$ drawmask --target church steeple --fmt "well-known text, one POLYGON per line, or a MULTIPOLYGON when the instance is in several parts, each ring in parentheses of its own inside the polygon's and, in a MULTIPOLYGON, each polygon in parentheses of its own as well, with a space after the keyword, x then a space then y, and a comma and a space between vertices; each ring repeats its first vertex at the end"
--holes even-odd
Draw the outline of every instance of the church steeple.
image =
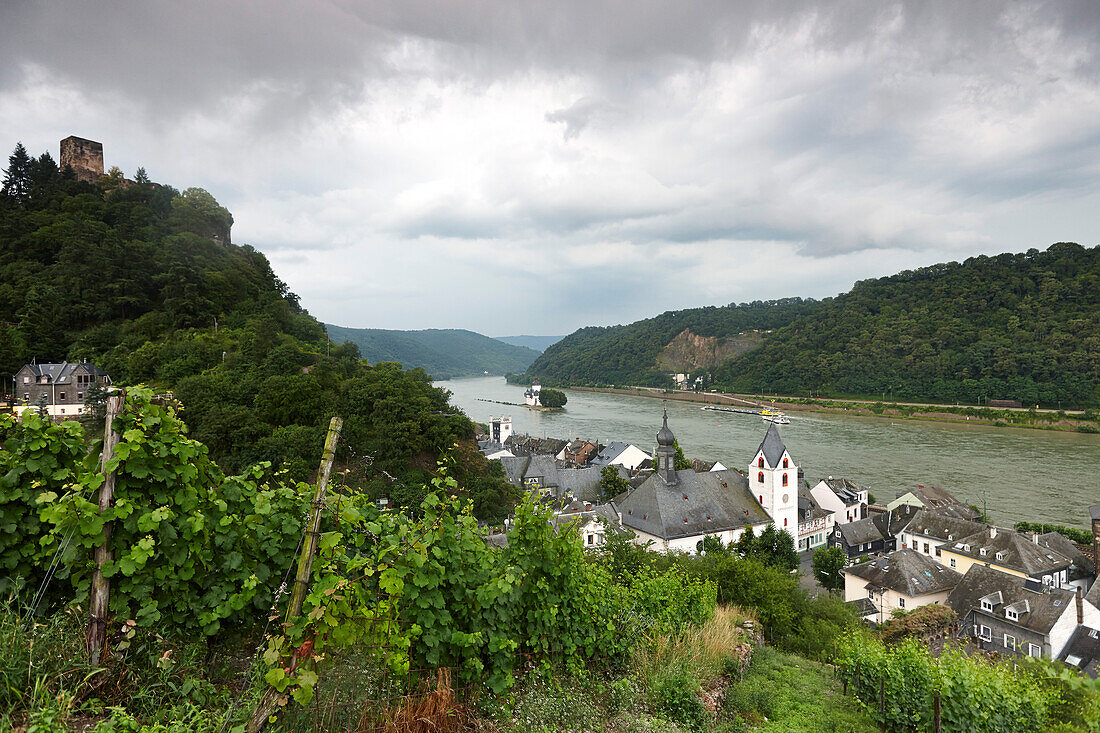
POLYGON ((657 441, 658 445, 655 456, 657 473, 667 485, 675 485, 679 480, 674 467, 675 463, 675 437, 667 423, 667 409, 663 418, 663 425, 657 434, 657 441))

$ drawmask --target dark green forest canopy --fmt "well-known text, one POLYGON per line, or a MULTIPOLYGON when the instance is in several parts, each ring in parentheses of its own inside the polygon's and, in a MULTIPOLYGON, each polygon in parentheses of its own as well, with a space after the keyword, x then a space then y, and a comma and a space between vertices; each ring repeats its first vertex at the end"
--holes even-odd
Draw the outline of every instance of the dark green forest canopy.
POLYGON ((715 387, 739 392, 801 395, 871 397, 914 401, 983 403, 991 399, 1016 399, 1027 405, 1068 409, 1100 406, 1100 247, 1085 248, 1075 243, 1057 243, 1042 251, 977 257, 857 283, 850 292, 822 301, 777 301, 673 312, 625 326, 581 329, 546 351, 527 372, 550 383, 668 385, 668 377, 656 368, 657 353, 685 326, 702 335, 731 336, 750 328, 773 329, 758 347, 710 370, 715 387))
MULTIPOLYGON (((316 469, 328 420, 336 413, 345 418, 344 439, 337 458, 378 494, 400 494, 403 485, 420 485, 457 441, 473 441, 473 426, 422 371, 386 362, 367 367, 354 344, 329 345, 323 325, 305 311, 258 250, 227 243, 232 216, 201 188, 181 193, 169 186, 105 176, 95 184, 78 181, 67 171, 59 171, 49 154, 23 160, 13 153, 0 197, 0 379, 10 389, 12 376, 25 363, 89 360, 109 372, 116 385, 144 383, 175 393, 191 432, 223 467, 236 472, 262 459, 288 467, 293 478, 305 479, 316 469)), ((487 466, 473 458, 460 465, 457 478, 511 502, 514 498, 501 477, 488 477, 487 466)), ((492 501, 482 498, 482 516, 500 513, 492 501)))

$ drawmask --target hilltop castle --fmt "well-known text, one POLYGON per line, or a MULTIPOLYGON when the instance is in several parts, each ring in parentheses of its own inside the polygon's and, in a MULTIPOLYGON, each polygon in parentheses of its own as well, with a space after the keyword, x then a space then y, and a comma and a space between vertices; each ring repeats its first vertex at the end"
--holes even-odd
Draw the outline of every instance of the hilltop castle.
POLYGON ((74 136, 70 136, 60 141, 60 156, 59 165, 62 170, 67 166, 71 167, 78 180, 94 183, 104 174, 103 149, 102 143, 74 136))

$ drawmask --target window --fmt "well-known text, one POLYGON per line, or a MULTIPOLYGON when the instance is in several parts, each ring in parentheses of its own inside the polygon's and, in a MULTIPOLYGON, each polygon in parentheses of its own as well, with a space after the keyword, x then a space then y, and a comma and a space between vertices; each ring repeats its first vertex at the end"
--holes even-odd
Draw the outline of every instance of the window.
POLYGON ((1028 656, 1037 658, 1041 656, 1041 650, 1039 646, 1035 644, 1029 643, 1028 646, 1028 656))
POLYGON ((1012 609, 1006 609, 1006 619, 1014 621, 1018 621, 1018 614, 1016 610, 1012 609))
POLYGON ((923 550, 925 554, 929 554, 930 550, 929 543, 925 542, 923 545, 923 550))
POLYGON ((77 397, 78 401, 83 401, 84 397, 84 393, 80 392, 82 393, 78 393, 77 397))
POLYGON ((981 624, 979 634, 979 638, 980 638, 986 641, 991 641, 991 629, 987 626, 981 624))
POLYGON ((23 383, 26 384, 30 383, 30 377, 28 376, 24 376, 23 379, 23 383))
POLYGON ((782 462, 782 467, 785 469, 789 467, 789 463, 787 458, 784 458, 782 462))
POLYGON ((760 457, 758 461, 758 467, 762 468, 765 466, 764 459, 763 457, 760 457))
POLYGON ((788 484, 788 474, 784 473, 782 476, 782 486, 787 486, 788 484))
POLYGON ((763 472, 758 472, 758 483, 764 483, 764 476, 763 472))
POLYGON ((899 597, 898 602, 898 607, 904 609, 905 607, 905 599, 901 597, 899 597))
POLYGON ((64 392, 60 392, 60 398, 61 400, 65 400, 66 398, 66 393, 64 392))
POLYGON ((1014 649, 1016 648, 1016 642, 1015 637, 1011 635, 1005 634, 1003 644, 1005 648, 1014 649))
POLYGON ((981 603, 981 610, 988 612, 993 612, 993 606, 992 602, 984 599, 982 599, 980 603, 981 603))
POLYGON ((873 589, 868 589, 868 598, 873 600, 874 594, 874 593, 873 589))
POLYGON ((788 525, 788 519, 786 518, 784 518, 783 525, 785 527, 789 526, 788 525))
POLYGON ((761 495, 759 495, 759 501, 762 505, 763 501, 763 496, 761 495))
POLYGON ((935 556, 937 557, 941 557, 942 555, 941 549, 938 545, 935 549, 935 556))
POLYGON ((951 568, 956 568, 956 560, 955 558, 951 558, 949 563, 951 568))
POLYGON ((588 533, 587 538, 587 544, 589 545, 593 545, 594 539, 593 535, 588 533))

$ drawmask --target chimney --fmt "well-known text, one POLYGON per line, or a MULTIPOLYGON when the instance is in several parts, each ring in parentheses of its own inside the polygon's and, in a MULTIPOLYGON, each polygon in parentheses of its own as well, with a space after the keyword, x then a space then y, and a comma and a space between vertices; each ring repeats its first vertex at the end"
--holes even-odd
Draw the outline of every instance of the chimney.
POLYGON ((1035 532, 1032 536, 1033 543, 1036 545, 1040 545, 1039 538, 1039 533, 1035 532))
POLYGON ((1078 626, 1082 626, 1084 622, 1083 601, 1083 590, 1081 586, 1077 586, 1075 595, 1077 616, 1077 622, 1078 626))
POLYGON ((992 539, 996 538, 997 534, 997 528, 993 526, 991 526, 989 530, 990 539, 992 539))

